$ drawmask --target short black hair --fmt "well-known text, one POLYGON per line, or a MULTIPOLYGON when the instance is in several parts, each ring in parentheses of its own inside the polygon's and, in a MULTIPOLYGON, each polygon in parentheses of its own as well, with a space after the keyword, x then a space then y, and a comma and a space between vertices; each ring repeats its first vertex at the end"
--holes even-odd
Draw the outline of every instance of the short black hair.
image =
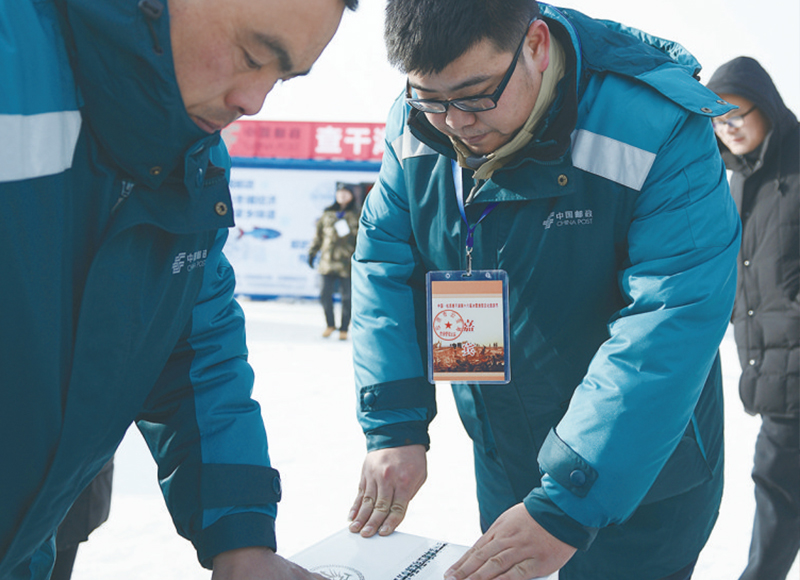
POLYGON ((344 0, 345 5, 347 9, 354 11, 356 10, 358 6, 359 0, 344 0))
POLYGON ((424 74, 438 73, 476 44, 484 39, 491 41, 498 50, 513 52, 525 33, 527 24, 539 15, 539 6, 535 0, 387 0, 384 36, 389 62, 404 73, 413 72, 424 74))

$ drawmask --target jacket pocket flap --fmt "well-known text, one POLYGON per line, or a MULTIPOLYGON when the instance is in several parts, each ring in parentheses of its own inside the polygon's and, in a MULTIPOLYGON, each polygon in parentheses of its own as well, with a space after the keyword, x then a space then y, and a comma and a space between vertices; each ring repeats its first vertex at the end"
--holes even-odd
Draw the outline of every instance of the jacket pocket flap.
POLYGON ((712 479, 712 472, 699 446, 694 437, 684 435, 676 449, 670 457, 642 501, 641 505, 655 502, 684 493, 712 479))

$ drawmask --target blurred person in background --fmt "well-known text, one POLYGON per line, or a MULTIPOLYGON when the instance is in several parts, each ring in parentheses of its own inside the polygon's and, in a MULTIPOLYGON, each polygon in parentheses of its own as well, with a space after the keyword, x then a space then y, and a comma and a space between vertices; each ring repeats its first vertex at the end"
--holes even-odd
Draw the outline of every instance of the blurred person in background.
POLYGON ((341 315, 339 328, 339 340, 346 340, 351 316, 351 258, 355 249, 359 215, 356 206, 355 198, 352 191, 345 187, 339 187, 335 193, 335 202, 325 209, 322 215, 316 222, 316 233, 309 250, 308 263, 313 269, 318 253, 319 257, 317 268, 322 278, 322 285, 320 297, 326 323, 322 336, 326 338, 336 331, 333 296, 337 286, 341 297, 341 315))
POLYGON ((761 415, 762 423, 756 443, 752 476, 755 486, 756 508, 748 564, 739 580, 784 580, 800 550, 800 174, 800 125, 795 115, 785 105, 770 76, 756 60, 742 56, 725 63, 713 75, 706 86, 739 108, 712 120, 725 166, 731 171, 730 187, 742 221, 743 233, 738 262, 738 279, 733 318, 735 340, 742 369, 739 385, 740 398, 747 413, 761 415))

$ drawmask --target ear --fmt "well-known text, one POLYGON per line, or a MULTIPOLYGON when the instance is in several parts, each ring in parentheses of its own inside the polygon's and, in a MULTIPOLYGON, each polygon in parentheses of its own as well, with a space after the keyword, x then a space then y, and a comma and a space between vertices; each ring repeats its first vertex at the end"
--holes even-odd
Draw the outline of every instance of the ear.
POLYGON ((533 62, 537 72, 543 73, 549 65, 550 51, 550 33, 549 28, 543 20, 538 19, 531 24, 528 30, 525 50, 533 62))

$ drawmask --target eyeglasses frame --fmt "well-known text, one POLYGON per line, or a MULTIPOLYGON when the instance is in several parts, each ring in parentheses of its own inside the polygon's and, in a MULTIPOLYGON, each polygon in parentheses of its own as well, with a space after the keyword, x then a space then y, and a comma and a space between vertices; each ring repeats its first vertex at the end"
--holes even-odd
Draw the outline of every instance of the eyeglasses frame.
POLYGON ((425 113, 436 114, 442 114, 446 113, 450 105, 463 112, 474 113, 482 112, 492 110, 497 107, 497 103, 501 97, 515 70, 518 59, 521 53, 531 25, 540 18, 536 16, 526 26, 525 33, 518 46, 515 52, 510 65, 504 75, 502 79, 493 93, 489 94, 478 95, 447 100, 425 99, 413 98, 411 95, 411 87, 410 82, 407 78, 406 95, 406 103, 415 108, 425 113), (489 99, 494 104, 490 107, 477 110, 473 108, 466 109, 458 104, 465 101, 473 101, 479 99, 489 99), (422 104, 437 104, 442 106, 442 111, 436 111, 424 110, 416 106, 417 103, 422 104))
POLYGON ((731 128, 736 129, 743 127, 745 117, 758 108, 755 104, 749 109, 745 113, 724 119, 721 118, 712 120, 712 125, 715 130, 722 129, 726 125, 731 128))

